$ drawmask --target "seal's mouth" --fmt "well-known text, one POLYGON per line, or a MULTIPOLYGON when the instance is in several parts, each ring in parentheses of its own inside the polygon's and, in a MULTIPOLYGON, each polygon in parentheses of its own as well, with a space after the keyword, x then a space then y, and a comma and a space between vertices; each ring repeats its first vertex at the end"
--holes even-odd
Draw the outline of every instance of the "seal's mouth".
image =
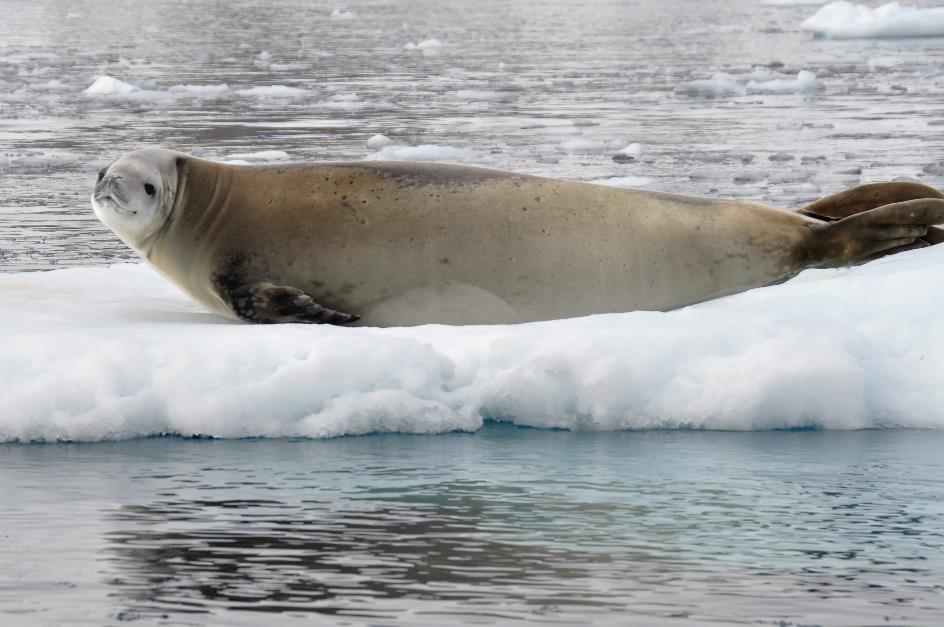
POLYGON ((102 210, 109 211, 113 211, 125 215, 136 215, 138 211, 129 210, 123 207, 117 200, 107 193, 96 193, 94 197, 95 202, 102 210))

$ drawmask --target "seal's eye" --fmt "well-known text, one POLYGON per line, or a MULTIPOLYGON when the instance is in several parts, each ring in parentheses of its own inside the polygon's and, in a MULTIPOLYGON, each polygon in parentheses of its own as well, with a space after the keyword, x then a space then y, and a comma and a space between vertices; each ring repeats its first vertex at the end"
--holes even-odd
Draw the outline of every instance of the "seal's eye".
POLYGON ((106 173, 106 169, 104 168, 99 171, 97 179, 100 182, 104 177, 106 173))
POLYGON ((153 196, 155 192, 155 187, 151 184, 149 183, 145 183, 144 186, 145 191, 149 196, 153 196))

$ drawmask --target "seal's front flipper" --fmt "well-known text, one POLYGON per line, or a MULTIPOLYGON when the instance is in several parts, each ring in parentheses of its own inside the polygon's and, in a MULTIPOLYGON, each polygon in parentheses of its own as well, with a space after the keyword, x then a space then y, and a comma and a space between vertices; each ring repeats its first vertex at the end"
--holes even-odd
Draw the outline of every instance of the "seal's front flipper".
POLYGON ((220 294, 236 315, 244 321, 256 323, 297 323, 320 324, 345 324, 357 321, 361 316, 337 311, 320 305, 310 296, 297 288, 275 285, 265 280, 252 283, 237 285, 218 285, 220 294))

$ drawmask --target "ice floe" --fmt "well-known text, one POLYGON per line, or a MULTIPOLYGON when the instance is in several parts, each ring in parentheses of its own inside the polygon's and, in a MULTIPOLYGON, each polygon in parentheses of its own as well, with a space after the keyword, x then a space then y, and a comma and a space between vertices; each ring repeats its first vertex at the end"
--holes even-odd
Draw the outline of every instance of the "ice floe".
POLYGON ((799 72, 794 76, 784 75, 765 68, 756 68, 750 72, 742 74, 733 74, 722 72, 715 73, 711 79, 702 79, 684 82, 676 86, 675 93, 682 95, 709 98, 716 98, 724 96, 760 95, 769 94, 813 94, 823 90, 823 85, 813 72, 805 70, 799 72))
POLYGON ((395 144, 394 141, 385 135, 381 134, 375 134, 368 139, 366 143, 367 147, 372 150, 379 150, 387 146, 391 146, 395 144))
POLYGON ((888 3, 875 8, 846 1, 837 1, 824 6, 800 25, 801 29, 814 32, 817 36, 835 39, 932 37, 944 37, 944 7, 920 8, 909 6, 903 6, 897 2, 888 3))
POLYGON ((225 437, 323 437, 374 432, 428 433, 479 428, 485 418, 538 427, 589 430, 676 428, 745 430, 802 427, 841 429, 905 427, 944 428, 944 323, 944 291, 927 288, 942 283, 944 245, 892 257, 852 269, 808 272, 789 282, 673 312, 637 312, 513 326, 376 329, 294 325, 252 326, 228 322, 204 312, 144 264, 72 269, 41 273, 0 274, 0 385, 0 441, 109 440, 168 433, 225 437))
POLYGON ((375 152, 368 155, 364 159, 371 160, 422 161, 467 162, 479 161, 479 157, 473 152, 465 149, 454 147, 431 144, 422 144, 414 146, 388 145, 384 146, 375 152))

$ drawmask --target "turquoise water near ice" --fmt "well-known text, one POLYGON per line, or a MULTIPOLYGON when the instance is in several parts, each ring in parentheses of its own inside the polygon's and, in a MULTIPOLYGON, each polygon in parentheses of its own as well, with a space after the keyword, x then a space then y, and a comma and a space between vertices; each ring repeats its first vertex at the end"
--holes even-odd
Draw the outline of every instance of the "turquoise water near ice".
POLYGON ((155 438, 112 443, 0 445, 0 536, 0 624, 64 624, 295 624, 410 625, 538 623, 609 624, 932 625, 944 612, 944 493, 943 432, 910 430, 839 432, 817 431, 719 432, 685 431, 579 433, 490 424, 476 433, 430 435, 375 435, 324 440, 198 440, 155 438))

